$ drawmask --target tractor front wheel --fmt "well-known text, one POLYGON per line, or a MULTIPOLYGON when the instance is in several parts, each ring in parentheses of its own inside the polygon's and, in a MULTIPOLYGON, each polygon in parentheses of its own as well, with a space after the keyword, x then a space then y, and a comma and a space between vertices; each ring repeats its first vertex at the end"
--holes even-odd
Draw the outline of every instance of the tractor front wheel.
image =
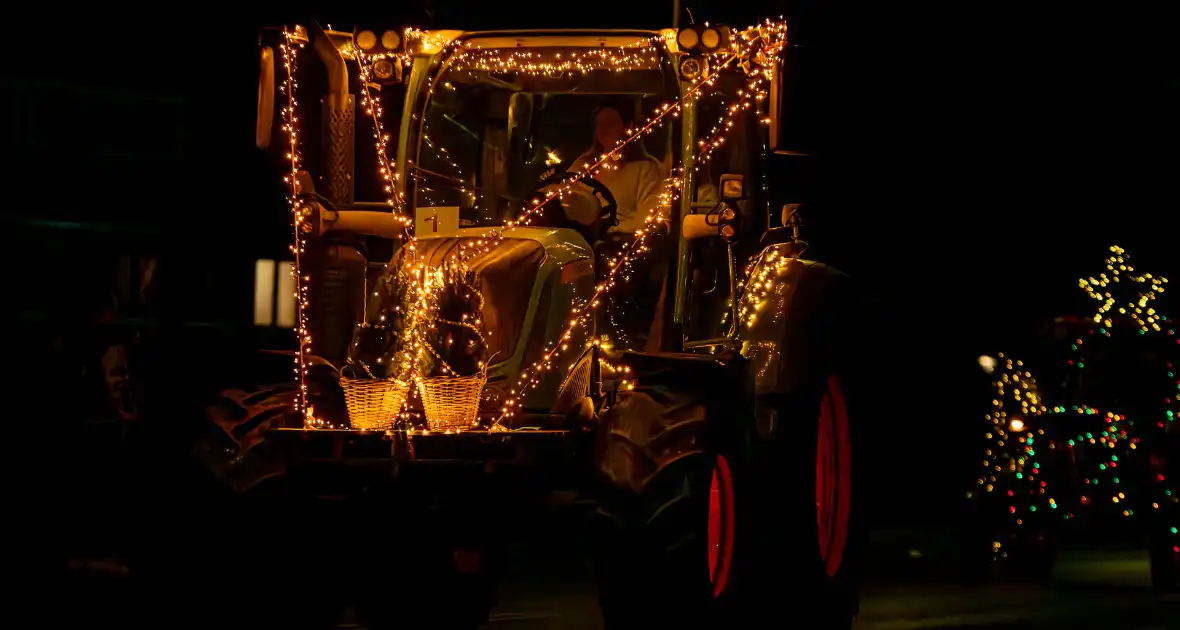
POLYGON ((658 384, 647 385, 641 375, 635 390, 626 393, 601 419, 595 464, 599 482, 596 535, 600 603, 606 628, 697 627, 745 627, 733 617, 741 610, 736 601, 744 573, 738 551, 746 544, 742 538, 748 529, 747 506, 753 499, 747 490, 749 470, 748 441, 741 439, 741 427, 752 425, 752 413, 744 417, 735 409, 732 417, 712 417, 717 409, 699 401, 700 391, 687 388, 672 391, 658 384))

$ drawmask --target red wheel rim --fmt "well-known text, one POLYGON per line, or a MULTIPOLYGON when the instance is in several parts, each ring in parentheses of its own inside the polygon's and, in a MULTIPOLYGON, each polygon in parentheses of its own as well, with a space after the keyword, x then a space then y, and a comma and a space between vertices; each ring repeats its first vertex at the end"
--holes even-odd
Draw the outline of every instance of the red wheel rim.
POLYGON ((730 469, 724 456, 718 455, 712 477, 710 495, 708 525, 708 557, 710 574, 714 596, 718 596, 725 590, 732 557, 734 526, 732 480, 730 469))
POLYGON ((818 434, 816 458, 816 498, 819 547, 827 576, 834 577, 841 566, 848 537, 851 496, 851 448, 847 408, 839 380, 834 376, 830 376, 822 399, 818 421, 818 434))

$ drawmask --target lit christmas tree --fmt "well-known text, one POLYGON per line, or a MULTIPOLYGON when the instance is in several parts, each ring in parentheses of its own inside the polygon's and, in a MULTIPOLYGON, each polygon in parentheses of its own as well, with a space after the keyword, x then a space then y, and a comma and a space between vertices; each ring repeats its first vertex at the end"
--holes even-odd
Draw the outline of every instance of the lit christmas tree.
MULTIPOLYGON (((1033 523, 1038 531, 1044 524, 1039 516, 1051 511, 1068 521, 1079 515, 1089 524, 1126 520, 1148 511, 1144 526, 1155 549, 1170 555, 1172 585, 1180 559, 1180 498, 1173 493, 1171 476, 1177 465, 1175 418, 1179 385, 1172 360, 1178 343, 1173 325, 1154 306, 1169 281, 1163 277, 1136 272, 1123 248, 1112 246, 1104 274, 1079 279, 1079 285, 1098 305, 1096 312, 1081 318, 1061 317, 1054 321, 1055 338, 1068 344, 1060 387, 1051 393, 1052 403, 1045 403, 1034 378, 1019 360, 981 358, 981 364, 988 372, 996 372, 984 473, 978 480, 981 502, 999 527, 994 547, 995 558, 1004 557, 1003 539, 1021 539, 1020 527, 1033 523)), ((1153 572, 1162 562, 1153 555, 1153 572)))
POLYGON ((992 540, 992 560, 1001 560, 1007 557, 1009 548, 1025 548, 1030 545, 1045 542, 1050 514, 1060 507, 1054 495, 1057 486, 1052 471, 1052 456, 1058 447, 1046 415, 1047 410, 1035 379, 1022 362, 1000 354, 998 359, 980 357, 981 366, 994 375, 991 410, 986 417, 990 424, 986 434, 988 445, 983 462, 984 470, 977 480, 980 492, 968 495, 978 499, 983 522, 978 524, 992 540))

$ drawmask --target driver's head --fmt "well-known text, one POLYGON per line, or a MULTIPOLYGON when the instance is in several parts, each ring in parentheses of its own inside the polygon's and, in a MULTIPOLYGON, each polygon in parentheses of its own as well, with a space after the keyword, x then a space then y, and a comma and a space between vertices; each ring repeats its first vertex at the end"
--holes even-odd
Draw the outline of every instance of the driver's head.
POLYGON ((609 99, 601 104, 595 111, 595 142, 604 150, 609 150, 626 137, 626 131, 634 122, 634 107, 632 103, 624 99, 609 99))

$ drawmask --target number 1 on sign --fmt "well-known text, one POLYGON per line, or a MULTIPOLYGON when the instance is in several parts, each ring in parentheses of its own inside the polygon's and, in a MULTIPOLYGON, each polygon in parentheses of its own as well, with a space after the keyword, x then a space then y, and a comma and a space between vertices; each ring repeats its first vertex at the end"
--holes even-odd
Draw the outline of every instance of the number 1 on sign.
POLYGON ((415 233, 422 237, 451 234, 459 230, 459 208, 455 206, 435 206, 433 207, 420 207, 415 209, 415 233))

